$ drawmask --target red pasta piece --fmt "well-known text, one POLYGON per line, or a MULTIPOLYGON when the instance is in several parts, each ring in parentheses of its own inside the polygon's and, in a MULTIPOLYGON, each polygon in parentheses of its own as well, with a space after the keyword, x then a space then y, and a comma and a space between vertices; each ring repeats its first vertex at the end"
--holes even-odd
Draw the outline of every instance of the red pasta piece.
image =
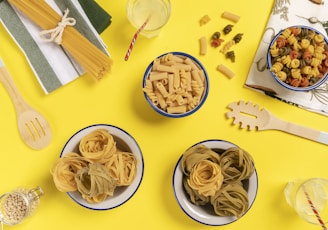
POLYGON ((326 51, 323 51, 323 53, 326 57, 327 59, 328 57, 328 50, 324 50, 326 51))
POLYGON ((292 50, 289 54, 291 59, 297 59, 299 55, 299 52, 295 50, 292 50))
POLYGON ((222 43, 224 40, 222 39, 217 38, 219 39, 213 39, 211 42, 211 46, 217 48, 215 47, 219 47, 222 43))
POLYGON ((303 60, 310 60, 312 57, 312 53, 308 51, 304 51, 302 57, 303 60))
POLYGON ((296 36, 297 35, 300 33, 300 29, 296 27, 290 27, 292 28, 288 28, 290 29, 292 34, 296 36))
POLYGON ((286 46, 287 42, 287 40, 286 39, 282 37, 278 37, 276 40, 276 42, 277 48, 281 48, 286 46))
POLYGON ((294 87, 299 87, 301 83, 301 80, 297 79, 293 79, 292 81, 291 79, 290 85, 294 87))
POLYGON ((309 86, 309 81, 306 77, 302 77, 301 82, 300 80, 300 85, 301 87, 305 87, 309 86))
POLYGON ((328 67, 324 64, 320 64, 319 66, 318 64, 318 68, 319 72, 324 74, 328 71, 328 67))
POLYGON ((326 58, 323 62, 325 67, 328 67, 328 58, 326 58))

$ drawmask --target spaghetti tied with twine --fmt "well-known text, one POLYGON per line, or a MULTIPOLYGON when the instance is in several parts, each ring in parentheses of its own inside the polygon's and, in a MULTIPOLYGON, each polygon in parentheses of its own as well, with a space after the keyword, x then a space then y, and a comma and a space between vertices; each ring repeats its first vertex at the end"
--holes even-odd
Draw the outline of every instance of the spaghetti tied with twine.
POLYGON ((42 40, 48 42, 54 42, 58 44, 59 45, 61 45, 63 32, 66 26, 73 26, 76 24, 76 20, 73 18, 67 17, 68 13, 69 13, 69 9, 67 8, 65 11, 63 16, 61 20, 56 27, 52 29, 46 30, 41 31, 39 34, 42 40), (49 39, 45 37, 45 35, 50 35, 49 39))
POLYGON ((100 80, 106 73, 110 71, 112 63, 112 59, 106 54, 99 49, 91 42, 72 26, 75 22, 75 19, 71 18, 67 18, 68 12, 67 9, 63 17, 56 12, 46 1, 40 0, 8 0, 8 2, 19 10, 24 14, 32 21, 42 29, 41 35, 50 34, 50 40, 53 36, 53 41, 60 45, 80 64, 83 69, 97 80, 100 80))

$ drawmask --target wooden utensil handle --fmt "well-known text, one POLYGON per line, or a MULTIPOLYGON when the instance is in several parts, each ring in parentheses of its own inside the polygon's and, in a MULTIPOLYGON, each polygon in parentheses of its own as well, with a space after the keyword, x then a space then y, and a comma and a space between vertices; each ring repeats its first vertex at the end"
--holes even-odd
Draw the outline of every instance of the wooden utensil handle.
POLYGON ((17 112, 22 112, 29 108, 28 107, 28 106, 20 94, 15 84, 1 59, 0 57, 0 80, 3 84, 12 100, 17 112))
POLYGON ((310 128, 302 126, 288 122, 283 122, 285 123, 283 127, 281 127, 281 130, 295 135, 309 139, 324 144, 328 145, 328 133, 310 128))

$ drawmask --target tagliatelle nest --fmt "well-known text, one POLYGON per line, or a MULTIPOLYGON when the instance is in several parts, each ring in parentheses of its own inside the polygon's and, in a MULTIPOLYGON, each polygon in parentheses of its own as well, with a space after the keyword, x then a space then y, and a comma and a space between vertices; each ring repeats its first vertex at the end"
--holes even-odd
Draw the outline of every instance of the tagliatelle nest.
POLYGON ((109 172, 105 166, 101 164, 97 163, 95 164, 89 164, 88 166, 81 169, 75 174, 75 180, 77 184, 77 190, 81 193, 82 197, 90 203, 98 203, 104 200, 108 196, 113 196, 115 188, 116 188, 117 184, 114 178, 109 175, 109 172))

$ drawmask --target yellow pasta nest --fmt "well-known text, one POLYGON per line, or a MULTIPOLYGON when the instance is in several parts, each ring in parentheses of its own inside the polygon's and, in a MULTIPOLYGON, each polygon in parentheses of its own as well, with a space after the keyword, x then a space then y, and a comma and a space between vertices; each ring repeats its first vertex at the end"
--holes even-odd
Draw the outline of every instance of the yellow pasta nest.
POLYGON ((77 186, 75 180, 75 174, 80 170, 85 167, 89 164, 88 160, 84 158, 79 154, 72 152, 73 153, 68 153, 63 157, 56 161, 51 170, 51 172, 53 176, 54 182, 58 190, 62 192, 66 192, 75 191, 77 190, 77 186))
POLYGON ((79 144, 80 148, 78 148, 84 152, 76 153, 74 152, 68 153, 58 160, 56 161, 51 170, 54 182, 57 189, 62 192, 68 192, 79 191, 83 199, 90 203, 100 203, 108 197, 113 196, 116 187, 130 185, 134 180, 137 174, 137 158, 133 153, 125 152, 117 149, 114 138, 107 130, 101 129, 97 129, 82 138, 79 144))
POLYGON ((211 149, 203 145, 197 145, 187 150, 182 156, 180 165, 183 173, 183 186, 192 203, 198 205, 202 205, 211 204, 215 213, 219 216, 233 216, 240 217, 247 209, 249 205, 247 192, 243 187, 242 182, 247 179, 254 173, 254 169, 252 157, 245 151, 236 147, 225 149, 221 155, 211 149))
POLYGON ((216 164, 208 160, 201 160, 196 163, 192 169, 189 177, 187 180, 188 183, 191 188, 198 191, 198 194, 205 196, 214 196, 216 192, 220 189, 223 182, 223 176, 221 170, 221 169, 218 164, 216 164))

